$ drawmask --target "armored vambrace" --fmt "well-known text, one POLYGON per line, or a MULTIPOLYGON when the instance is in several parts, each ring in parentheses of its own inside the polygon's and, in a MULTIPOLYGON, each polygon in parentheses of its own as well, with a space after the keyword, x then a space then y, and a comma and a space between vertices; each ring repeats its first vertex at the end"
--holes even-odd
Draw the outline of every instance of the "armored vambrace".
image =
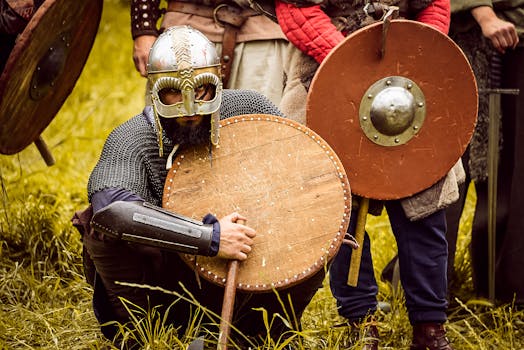
POLYGON ((213 226, 179 215, 175 214, 146 202, 136 202, 116 201, 94 214, 91 224, 94 229, 104 234, 114 238, 183 253, 202 255, 209 255, 213 232, 213 226))

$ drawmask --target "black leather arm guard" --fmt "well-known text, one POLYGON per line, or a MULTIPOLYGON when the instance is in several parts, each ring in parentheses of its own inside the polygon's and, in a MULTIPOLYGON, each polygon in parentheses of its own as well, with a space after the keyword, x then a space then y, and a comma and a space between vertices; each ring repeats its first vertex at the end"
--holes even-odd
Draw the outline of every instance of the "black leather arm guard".
POLYGON ((95 213, 92 219, 91 224, 94 229, 104 234, 114 238, 160 248, 171 251, 209 256, 213 232, 213 225, 207 225, 193 219, 178 215, 153 205, 146 202, 138 202, 116 201, 95 213))

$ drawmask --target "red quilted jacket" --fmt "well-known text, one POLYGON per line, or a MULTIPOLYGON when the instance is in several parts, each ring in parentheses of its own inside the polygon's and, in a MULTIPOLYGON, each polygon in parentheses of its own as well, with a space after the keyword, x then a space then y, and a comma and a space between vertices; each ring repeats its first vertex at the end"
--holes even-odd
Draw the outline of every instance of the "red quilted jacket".
MULTIPOLYGON (((333 25, 328 15, 321 9, 319 5, 307 7, 300 7, 277 0, 276 1, 276 11, 278 20, 283 31, 289 40, 303 52, 313 57, 316 61, 320 63, 334 47, 344 39, 344 35, 333 25)), ((447 35, 450 22, 450 0, 435 0, 432 4, 422 11, 416 16, 415 20, 431 25, 447 35)))

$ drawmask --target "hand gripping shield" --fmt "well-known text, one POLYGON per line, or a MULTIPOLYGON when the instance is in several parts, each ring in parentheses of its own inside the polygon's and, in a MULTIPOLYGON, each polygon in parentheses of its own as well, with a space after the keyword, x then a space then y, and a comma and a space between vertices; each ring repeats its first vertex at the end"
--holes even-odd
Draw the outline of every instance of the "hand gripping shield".
POLYGON ((446 36, 428 25, 408 20, 392 20, 388 24, 380 22, 363 28, 353 33, 331 52, 320 66, 312 82, 308 96, 306 117, 308 126, 315 131, 332 146, 344 165, 353 193, 367 198, 387 200, 408 197, 429 187, 445 176, 465 151, 473 133, 477 114, 477 87, 470 65, 459 47, 446 36))
POLYGON ((80 1, 76 0, 46 0, 38 9, 18 38, 0 77, 0 154, 15 154, 34 142, 53 119, 72 90, 84 66, 94 41, 100 21, 103 1, 99 0, 80 1))

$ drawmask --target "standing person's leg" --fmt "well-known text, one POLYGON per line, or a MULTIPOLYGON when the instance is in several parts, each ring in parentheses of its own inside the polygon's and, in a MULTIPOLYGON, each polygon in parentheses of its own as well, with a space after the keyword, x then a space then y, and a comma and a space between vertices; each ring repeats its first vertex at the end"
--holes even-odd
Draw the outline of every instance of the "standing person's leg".
POLYGON ((469 167, 469 147, 462 157, 462 161, 466 175, 464 183, 459 184, 459 200, 445 209, 447 227, 446 234, 446 239, 448 243, 448 265, 447 270, 448 292, 454 280, 455 272, 454 266, 459 230, 460 221, 466 201, 469 186, 471 182, 469 167))
POLYGON ((498 299, 505 302, 512 302, 515 294, 517 303, 524 304, 524 280, 515 277, 514 270, 524 268, 524 236, 522 232, 524 228, 524 217, 522 213, 524 206, 524 187, 521 182, 524 176, 524 68, 522 64, 524 57, 524 47, 519 47, 513 50, 508 50, 503 59, 503 75, 502 88, 520 89, 520 95, 502 95, 503 147, 501 154, 501 165, 503 174, 498 177, 507 184, 508 197, 508 209, 506 221, 506 231, 496 231, 501 239, 498 251, 496 271, 496 294, 498 299))
POLYGON ((446 279, 447 269, 447 244, 445 236, 446 229, 445 212, 441 210, 423 219, 411 222, 406 216, 399 201, 387 201, 386 207, 394 235, 397 240, 401 281, 406 297, 406 306, 408 310, 411 323, 430 322, 444 322, 448 319, 446 315, 447 303, 447 283, 446 279))
POLYGON ((440 210, 425 218, 415 221, 410 221, 406 216, 399 201, 387 201, 386 207, 397 243, 399 258, 400 278, 405 294, 406 305, 410 322, 413 326, 413 337, 411 349, 415 350, 430 349, 451 350, 443 324, 447 319, 446 311, 447 307, 447 243, 445 235, 446 225, 444 210, 440 210))
MULTIPOLYGON (((348 245, 343 244, 335 257, 329 270, 330 284, 331 291, 337 302, 338 312, 341 316, 347 319, 351 322, 359 322, 369 315, 376 311, 377 303, 376 297, 378 289, 374 274, 372 258, 370 248, 370 240, 367 232, 364 238, 364 242, 362 248, 362 255, 358 281, 358 286, 352 287, 347 284, 350 261, 353 249, 348 245)), ((354 210, 351 214, 350 225, 347 231, 354 236, 355 231, 358 211, 354 210)))

